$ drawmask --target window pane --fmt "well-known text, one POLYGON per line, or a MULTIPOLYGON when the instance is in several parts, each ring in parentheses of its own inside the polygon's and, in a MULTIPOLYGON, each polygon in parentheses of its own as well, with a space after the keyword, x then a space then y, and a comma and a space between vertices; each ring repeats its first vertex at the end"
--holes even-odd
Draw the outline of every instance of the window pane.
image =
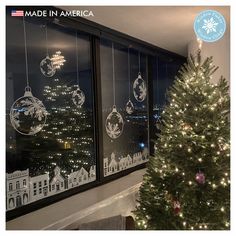
MULTIPOLYGON (((48 196, 51 196, 79 185, 69 185, 68 180, 71 176, 80 175, 82 166, 88 175, 85 181, 81 181, 80 185, 96 180, 95 168, 96 162, 94 136, 93 93, 92 83, 91 44, 89 35, 78 32, 77 51, 76 50, 76 32, 71 29, 63 28, 53 24, 47 24, 47 35, 48 41, 46 41, 46 33, 45 22, 38 18, 26 19, 26 27, 28 58, 29 82, 33 96, 39 100, 24 97, 26 81, 23 26, 21 17, 13 17, 7 16, 7 25, 7 102, 6 109, 7 131, 7 148, 6 152, 7 172, 6 178, 8 183, 13 179, 19 181, 18 187, 22 185, 25 178, 27 187, 22 190, 28 196, 23 198, 23 192, 17 201, 13 192, 14 201, 8 201, 7 210, 13 209, 48 196), (47 54, 47 44, 49 58, 55 58, 53 67, 50 60, 40 66, 40 64, 47 54), (39 104, 43 104, 47 112, 46 120, 38 108, 39 104), (30 136, 31 131, 35 131, 36 124, 43 128, 38 132, 30 136), (37 191, 43 182, 45 187, 44 194, 37 195, 43 190, 37 191), (78 87, 84 94, 84 104, 78 104, 82 97, 78 87), (64 65, 60 65, 60 56, 65 58, 64 65), (14 118, 8 114, 13 111, 14 118), (76 59, 76 51, 78 56, 78 65, 76 59), (21 97, 16 106, 15 101, 21 97)), ((7 192, 7 198, 10 198, 10 188, 7 192)), ((25 95, 29 96, 29 92, 25 95)))
POLYGON ((112 42, 102 38, 100 50, 101 54, 101 66, 102 100, 103 128, 104 172, 104 176, 107 176, 138 165, 147 161, 147 156, 149 148, 148 137, 148 124, 147 101, 147 57, 144 53, 140 52, 140 69, 139 66, 139 52, 134 49, 129 49, 129 54, 130 62, 128 66, 128 48, 116 43, 113 44, 114 52, 112 54, 112 42), (131 108, 127 113, 126 105, 130 98, 130 100, 134 107, 133 113, 131 108), (141 79, 137 79, 139 70, 141 73, 141 79), (114 58, 114 69, 113 67, 112 58, 114 58))
POLYGON ((183 60, 179 60, 168 57, 156 57, 152 60, 153 66, 153 119, 153 123, 156 128, 155 133, 159 132, 159 124, 161 121, 161 113, 166 103, 166 93, 167 91, 173 83, 176 76, 180 67, 183 62, 183 60))

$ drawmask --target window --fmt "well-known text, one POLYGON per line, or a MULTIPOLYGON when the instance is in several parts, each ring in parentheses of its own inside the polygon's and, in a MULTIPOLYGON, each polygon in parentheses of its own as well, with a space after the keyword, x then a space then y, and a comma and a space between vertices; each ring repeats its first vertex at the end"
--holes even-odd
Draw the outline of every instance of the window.
MULTIPOLYGON (((7 117, 6 137, 7 147, 6 153, 7 163, 7 173, 12 173, 19 170, 21 175, 29 170, 28 174, 29 178, 38 176, 38 179, 44 179, 46 174, 48 179, 54 176, 54 168, 59 167, 63 171, 62 176, 66 176, 83 168, 88 172, 91 166, 96 165, 95 144, 94 106, 93 69, 91 53, 92 49, 92 45, 91 36, 84 32, 69 27, 65 28, 53 23, 47 22, 47 33, 48 39, 46 44, 46 32, 45 19, 41 18, 34 19, 29 17, 25 18, 26 35, 29 77, 29 84, 32 95, 42 103, 47 114, 46 119, 42 118, 38 119, 36 113, 33 117, 26 112, 19 114, 21 127, 13 124, 18 122, 17 118, 13 120, 10 116, 12 105, 18 113, 24 110, 30 109, 26 104, 15 102, 24 95, 26 84, 25 57, 24 38, 22 17, 10 17, 11 8, 7 13, 6 25, 7 29, 6 51, 7 75, 6 83, 7 97, 6 111, 7 117), (59 65, 58 58, 65 58, 64 65, 59 65), (33 131, 41 130, 34 135, 28 135, 33 131), (45 59, 48 51, 51 60, 45 59), (25 140, 27 134, 27 145, 25 145, 25 140), (52 67, 52 60, 54 64, 52 67)), ((47 185, 47 181, 43 180, 33 184, 34 189, 43 187, 47 185)), ((62 182, 59 187, 63 188, 63 191, 70 191, 69 186, 66 190, 62 182)), ((17 183, 15 187, 20 188, 20 183, 17 183)), ((28 101, 24 96, 21 101, 28 101)), ((23 186, 28 185, 25 179, 23 186)), ((96 177, 90 180, 95 181, 96 177)), ((53 191, 56 188, 52 186, 53 191)))
MULTIPOLYGON (((16 205, 7 208, 9 216, 18 206, 29 210, 19 210, 19 214, 32 210, 30 204, 37 205, 37 201, 50 196, 49 204, 57 198, 56 194, 66 191, 61 196, 67 196, 107 181, 103 179, 118 177, 137 169, 137 166, 147 162, 150 148, 151 132, 165 102, 165 91, 173 81, 178 66, 184 61, 159 49, 126 36, 121 37, 113 31, 103 34, 103 28, 96 25, 92 26, 84 24, 81 28, 80 18, 76 19, 75 24, 69 24, 73 19, 60 18, 60 24, 52 19, 25 17, 26 35, 30 91, 26 83, 24 36, 22 17, 11 17, 12 7, 7 7, 6 31, 6 125, 6 165, 8 190, 20 189, 21 182, 30 195, 37 196, 29 199, 26 203, 19 198, 16 205), (37 117, 42 113, 30 114, 30 104, 36 101, 43 105, 41 111, 46 111, 47 117, 37 117), (150 107, 148 102, 149 98, 153 98, 153 111, 150 107), (27 100, 30 92, 37 100, 27 100), (74 188, 78 180, 79 185, 86 184, 83 188, 74 188), (15 183, 9 183, 15 172, 15 183), (153 84, 153 88, 148 88, 149 80, 153 84), (150 121, 151 112, 155 117, 150 121), (33 136, 26 132, 36 132, 33 136), (97 144, 94 137, 99 137, 97 144), (42 188, 47 190, 42 195, 42 188), (48 52, 50 58, 45 58, 48 52), (103 160, 103 168, 100 168, 103 160), (94 30, 97 26, 99 31, 94 30)), ((46 199, 39 203, 47 205, 46 199)))
POLYGON ((20 189, 20 182, 18 180, 16 183, 16 189, 20 189))
POLYGON ((161 121, 161 113, 163 110, 164 106, 166 103, 166 93, 169 87, 171 86, 180 67, 183 63, 183 60, 178 59, 174 59, 170 57, 164 57, 158 56, 160 57, 154 57, 153 60, 153 114, 153 124, 155 128, 155 133, 159 132, 159 125, 161 121))
POLYGON ((13 190, 13 186, 12 183, 9 183, 9 191, 12 191, 13 190))
MULTIPOLYGON (((148 160, 142 156, 144 151, 149 150, 148 135, 148 119, 147 96, 147 55, 144 53, 134 48, 127 49, 129 47, 116 43, 112 42, 106 39, 102 39, 100 48, 101 74, 102 100, 103 130, 103 139, 104 175, 107 176, 123 170, 118 168, 121 156, 126 157, 130 155, 133 159, 135 155, 139 154, 143 157, 138 164, 144 163, 148 160), (132 110, 127 112, 126 105, 130 99, 133 106, 129 107, 132 110), (137 80, 139 72, 141 73, 141 78, 137 80), (112 164, 107 171, 106 166, 112 164)), ((127 168, 134 167, 132 166, 127 166, 127 168)))
POLYGON ((56 191, 59 191, 60 189, 60 187, 59 182, 56 186, 56 191))

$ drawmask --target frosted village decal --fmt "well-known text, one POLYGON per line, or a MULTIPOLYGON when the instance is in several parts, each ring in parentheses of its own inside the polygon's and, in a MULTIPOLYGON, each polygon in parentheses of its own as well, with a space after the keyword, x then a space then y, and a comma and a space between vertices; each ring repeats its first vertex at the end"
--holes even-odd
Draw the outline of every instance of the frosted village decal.
MULTIPOLYGON (((88 171, 83 167, 77 171, 71 172, 66 178, 63 174, 62 176, 60 167, 56 166, 52 178, 49 177, 49 173, 47 173, 33 177, 29 176, 29 169, 24 170, 6 174, 6 205, 7 211, 11 210, 41 199, 57 194, 70 189, 76 187, 83 185, 96 180, 96 165, 91 165, 88 171)), ((146 148, 141 152, 135 153, 132 157, 128 154, 127 156, 121 158, 117 161, 114 153, 112 153, 110 158, 104 158, 104 175, 105 177, 126 169, 130 168, 143 163, 147 162, 148 158, 148 149, 146 148)))

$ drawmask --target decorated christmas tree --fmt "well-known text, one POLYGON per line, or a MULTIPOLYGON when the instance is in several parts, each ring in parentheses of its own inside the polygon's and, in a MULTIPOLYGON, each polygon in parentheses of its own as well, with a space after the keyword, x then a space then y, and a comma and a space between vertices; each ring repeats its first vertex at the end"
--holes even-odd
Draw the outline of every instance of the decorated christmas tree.
POLYGON ((218 84, 214 85, 210 82, 211 76, 218 67, 212 65, 212 57, 208 58, 202 63, 199 51, 196 57, 190 56, 187 61, 180 70, 173 85, 168 92, 168 104, 163 111, 162 116, 161 133, 157 139, 155 146, 155 155, 150 159, 144 179, 143 183, 140 189, 140 194, 137 207, 134 213, 138 229, 181 230, 219 230, 230 229, 230 120, 229 116, 230 108, 229 88, 225 79, 221 78, 218 84))

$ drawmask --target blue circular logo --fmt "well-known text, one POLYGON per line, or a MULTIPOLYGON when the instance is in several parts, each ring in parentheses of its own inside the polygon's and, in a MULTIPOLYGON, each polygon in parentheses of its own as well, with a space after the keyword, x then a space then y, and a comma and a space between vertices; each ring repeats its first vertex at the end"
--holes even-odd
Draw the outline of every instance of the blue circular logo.
POLYGON ((205 10, 207 11, 203 11, 195 18, 194 25, 194 30, 197 36, 197 37, 206 42, 214 42, 218 40, 224 35, 226 28, 226 23, 224 18, 219 12, 212 10, 205 10))

